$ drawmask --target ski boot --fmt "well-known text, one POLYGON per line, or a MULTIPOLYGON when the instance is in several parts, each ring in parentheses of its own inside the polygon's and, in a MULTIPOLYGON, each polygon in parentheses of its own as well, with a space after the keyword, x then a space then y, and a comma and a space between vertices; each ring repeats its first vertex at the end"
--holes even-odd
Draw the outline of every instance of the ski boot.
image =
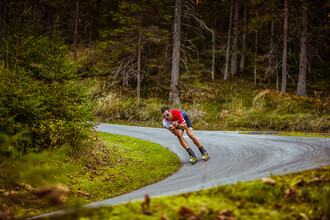
POLYGON ((194 156, 190 156, 190 162, 194 165, 197 161, 197 159, 195 155, 194 156))
POLYGON ((204 158, 204 161, 207 161, 209 158, 207 151, 202 147, 198 149, 200 150, 203 160, 204 158))
POLYGON ((192 148, 188 148, 187 151, 190 157, 190 161, 193 165, 197 162, 197 158, 194 153, 191 149, 192 148))

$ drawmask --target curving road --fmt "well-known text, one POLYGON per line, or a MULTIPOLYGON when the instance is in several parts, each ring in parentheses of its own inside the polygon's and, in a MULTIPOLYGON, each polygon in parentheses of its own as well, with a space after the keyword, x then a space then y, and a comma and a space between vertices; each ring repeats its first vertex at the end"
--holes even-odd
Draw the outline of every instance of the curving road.
MULTIPOLYGON (((117 125, 111 124, 99 124, 95 130, 99 131, 129 136, 154 142, 168 148, 173 152, 177 154, 183 165, 179 171, 164 180, 124 195, 86 205, 86 207, 95 207, 120 204, 136 200, 142 200, 145 194, 149 194, 150 197, 155 197, 172 195, 190 192, 222 185, 235 183, 238 181, 249 181, 269 176, 271 173, 276 175, 290 173, 330 165, 330 138, 272 136, 239 134, 238 132, 214 131, 193 131, 210 155, 210 160, 204 163, 197 148, 186 135, 186 139, 198 158, 198 162, 193 166, 189 161, 188 153, 181 146, 177 138, 165 129, 117 125)), ((64 211, 60 211, 40 216, 41 217, 51 214, 56 214, 64 211)))
POLYGON ((187 136, 185 137, 191 147, 194 151, 199 160, 195 165, 190 164, 187 152, 181 146, 177 138, 165 129, 117 125, 111 124, 99 124, 96 130, 109 133, 125 135, 158 143, 176 153, 182 162, 183 166, 178 172, 162 181, 148 186, 127 194, 106 200, 89 204, 87 207, 95 207, 105 205, 113 205, 143 199, 145 194, 149 194, 150 197, 155 197, 172 195, 195 191, 222 185, 235 183, 238 181, 249 181, 269 176, 271 173, 276 175, 290 173, 330 165, 330 138, 324 138, 253 135, 238 134, 238 132, 214 131, 193 131, 210 155, 210 160, 204 163, 197 148, 187 136))

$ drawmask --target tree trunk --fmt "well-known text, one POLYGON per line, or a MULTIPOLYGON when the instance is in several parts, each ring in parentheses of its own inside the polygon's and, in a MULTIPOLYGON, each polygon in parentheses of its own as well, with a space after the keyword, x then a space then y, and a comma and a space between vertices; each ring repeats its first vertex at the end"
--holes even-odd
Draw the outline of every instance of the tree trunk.
POLYGON ((306 0, 303 1, 302 10, 302 27, 303 27, 301 35, 301 46, 300 55, 299 74, 297 91, 297 95, 307 97, 306 86, 306 80, 307 52, 307 27, 308 19, 307 8, 307 4, 306 0))
POLYGON ((247 27, 247 10, 248 0, 245 0, 244 3, 244 12, 243 29, 242 46, 242 53, 240 63, 240 72, 242 72, 244 71, 246 51, 246 43, 247 27))
POLYGON ((288 23, 289 15, 288 8, 288 4, 287 0, 285 0, 284 3, 284 28, 283 47, 283 52, 282 71, 282 84, 281 91, 282 93, 286 93, 287 81, 286 74, 287 76, 287 47, 288 29, 288 23))
POLYGON ((77 61, 77 34, 78 20, 79 4, 79 0, 77 0, 76 5, 75 23, 74 38, 74 52, 73 50, 74 57, 74 61, 77 61))
POLYGON ((213 81, 215 78, 214 74, 215 76, 215 45, 216 47, 215 38, 215 33, 216 32, 212 31, 212 72, 211 76, 213 81))
POLYGON ((256 30, 255 35, 255 48, 254 63, 254 85, 256 85, 257 79, 257 49, 258 37, 258 33, 256 30))
POLYGON ((35 0, 32 0, 31 3, 31 8, 30 23, 30 27, 32 32, 34 31, 34 27, 35 13, 35 0))
POLYGON ((276 77, 278 73, 277 68, 277 49, 275 44, 274 43, 274 34, 275 24, 275 20, 272 20, 271 25, 271 33, 269 51, 268 67, 266 68, 265 75, 265 80, 266 78, 269 82, 275 75, 276 77))
POLYGON ((141 33, 139 33, 138 44, 138 53, 137 70, 137 106, 141 105, 140 104, 140 96, 141 80, 141 33))
POLYGON ((93 26, 93 15, 92 13, 90 23, 89 38, 88 54, 87 61, 90 62, 91 58, 92 42, 92 32, 93 28, 92 30, 93 26))
POLYGON ((216 46, 215 37, 215 31, 207 26, 205 23, 206 22, 201 21, 201 25, 209 31, 211 32, 212 36, 212 65, 211 76, 212 80, 214 80, 215 70, 215 57, 216 51, 215 51, 216 46))
POLYGON ((231 38, 231 34, 232 18, 233 4, 233 0, 231 0, 230 16, 229 19, 228 36, 227 41, 226 58, 225 67, 224 76, 224 80, 227 80, 228 76, 229 57, 229 50, 231 46, 231 42, 230 44, 231 38))
POLYGON ((179 68, 180 58, 180 49, 181 21, 182 1, 183 0, 176 0, 175 11, 174 22, 174 26, 173 39, 174 39, 172 55, 172 60, 171 81, 171 89, 169 99, 170 103, 175 105, 179 105, 180 103, 178 89, 179 68))
MULTIPOLYGON (((8 24, 8 7, 9 3, 7 0, 2 4, 4 4, 3 9, 3 22, 0 22, 1 27, 0 31, 1 33, 1 37, 4 42, 6 42, 6 48, 5 62, 6 68, 8 68, 9 62, 9 42, 7 38, 6 40, 7 34, 6 27, 8 24)), ((5 50, 4 48, 0 47, 0 51, 2 54, 2 50, 5 50)))
POLYGON ((235 8, 234 19, 233 36, 232 54, 231 65, 231 73, 232 75, 236 75, 237 73, 237 53, 238 47, 237 49, 238 27, 239 9, 239 0, 235 0, 235 8))
MULTIPOLYGON (((6 0, 2 3, 1 3, 2 5, 0 10, 1 14, 1 18, 2 22, 0 22, 0 34, 1 40, 6 41, 6 27, 8 20, 8 4, 9 4, 7 0, 6 0)), ((0 52, 2 49, 4 48, 0 48, 0 52)))
MULTIPOLYGON (((216 48, 216 44, 215 40, 216 38, 215 33, 214 29, 215 30, 217 24, 217 20, 215 15, 214 18, 215 18, 214 21, 214 25, 212 31, 213 29, 212 36, 212 80, 216 79, 215 78, 215 64, 216 48)), ((217 4, 218 6, 217 0, 215 2, 214 9, 215 14, 217 10, 217 4)))
POLYGON ((276 67, 275 65, 276 71, 275 70, 276 76, 276 90, 279 90, 279 74, 278 67, 279 63, 278 60, 278 56, 276 53, 275 59, 276 67))
MULTIPOLYGON (((50 20, 51 20, 50 17, 51 17, 49 7, 50 9, 49 2, 47 1, 40 1, 41 7, 42 9, 40 10, 44 12, 43 15, 42 19, 40 19, 41 24, 43 32, 47 32, 50 36, 52 32, 52 26, 50 20)), ((56 13, 57 16, 54 16, 54 19, 56 19, 58 18, 58 14, 56 13)))

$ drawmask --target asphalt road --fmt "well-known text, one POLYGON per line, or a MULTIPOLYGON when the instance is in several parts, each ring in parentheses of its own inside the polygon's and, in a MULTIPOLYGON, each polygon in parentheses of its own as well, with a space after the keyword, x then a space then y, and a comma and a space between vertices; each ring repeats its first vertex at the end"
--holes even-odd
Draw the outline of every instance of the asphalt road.
MULTIPOLYGON (((188 137, 184 134, 186 139, 198 158, 198 162, 194 165, 190 164, 188 155, 175 136, 165 129, 107 124, 99 124, 95 130, 99 131, 129 136, 154 142, 168 148, 173 152, 177 154, 183 165, 179 171, 164 180, 124 195, 86 205, 86 207, 95 207, 120 204, 137 200, 143 200, 145 193, 152 197, 167 196, 206 189, 221 185, 253 180, 267 177, 271 174, 277 175, 290 173, 330 165, 330 138, 325 138, 303 137, 255 135, 239 134, 238 132, 214 131, 194 131, 195 135, 199 138, 202 144, 209 153, 210 158, 207 162, 203 161, 197 148, 188 137)), ((50 215, 64 212, 60 211, 58 212, 50 213, 50 215)))
POLYGON ((194 131, 195 136, 199 138, 202 144, 209 153, 210 158, 207 162, 203 161, 197 148, 184 132, 184 135, 186 139, 198 158, 198 162, 194 165, 189 162, 189 158, 187 153, 180 144, 177 138, 166 129, 105 124, 100 124, 95 130, 109 133, 125 135, 154 142, 168 148, 173 152, 177 154, 183 165, 179 171, 164 180, 124 195, 90 204, 86 207, 96 207, 104 205, 112 205, 124 203, 136 200, 142 200, 147 193, 151 197, 167 196, 200 190, 222 185, 235 183, 238 181, 249 181, 270 176, 271 173, 275 175, 290 173, 330 165, 330 139, 326 138, 253 135, 239 134, 238 132, 212 131, 194 131))

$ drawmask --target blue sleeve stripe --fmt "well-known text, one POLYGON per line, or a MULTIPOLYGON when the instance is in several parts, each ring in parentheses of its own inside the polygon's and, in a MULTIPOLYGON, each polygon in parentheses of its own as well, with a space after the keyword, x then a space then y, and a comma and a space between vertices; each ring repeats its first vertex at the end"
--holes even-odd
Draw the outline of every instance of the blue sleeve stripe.
POLYGON ((186 115, 183 111, 179 110, 184 118, 185 114, 186 115))

